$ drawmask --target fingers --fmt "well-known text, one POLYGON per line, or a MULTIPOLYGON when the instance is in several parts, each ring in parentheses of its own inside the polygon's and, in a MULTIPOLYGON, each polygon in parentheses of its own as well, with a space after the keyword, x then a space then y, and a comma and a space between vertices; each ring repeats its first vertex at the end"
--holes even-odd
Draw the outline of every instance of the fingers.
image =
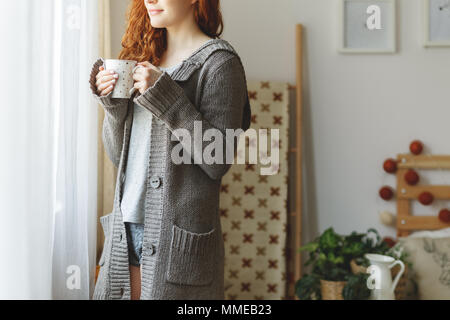
POLYGON ((143 67, 142 65, 136 65, 133 69, 132 73, 134 74, 135 72, 143 67))
POLYGON ((140 93, 143 94, 145 90, 144 90, 146 87, 146 83, 144 82, 137 81, 139 82, 135 82, 133 87, 140 93))
POLYGON ((98 73, 96 77, 97 81, 96 80, 97 93, 101 95, 106 95, 113 90, 119 76, 120 75, 116 74, 113 70, 105 70, 103 66, 101 66, 98 73))
POLYGON ((102 70, 104 71, 99 71, 99 72, 96 77, 97 81, 102 79, 106 77, 108 79, 103 79, 105 80, 100 82, 102 82, 107 81, 111 79, 112 79, 112 77, 118 78, 118 74, 117 74, 112 70, 102 70))
POLYGON ((133 80, 138 81, 145 81, 150 78, 151 73, 148 69, 140 68, 142 69, 138 69, 132 76, 133 80))
POLYGON ((150 69, 144 68, 139 68, 133 73, 132 78, 136 81, 143 81, 151 77, 152 72, 154 72, 150 69))
POLYGON ((138 66, 142 67, 137 69, 137 73, 145 73, 149 74, 155 71, 159 71, 160 69, 157 67, 147 62, 146 62, 139 65, 138 66))
POLYGON ((118 75, 116 74, 114 75, 106 75, 98 79, 96 82, 97 87, 104 83, 109 82, 113 81, 111 80, 116 80, 117 83, 118 75))
POLYGON ((134 83, 133 87, 138 90, 140 89, 141 85, 141 83, 139 82, 134 82, 134 83))
POLYGON ((147 61, 143 62, 141 62, 136 65, 136 68, 133 74, 139 74, 141 73, 148 74, 152 71, 150 70, 157 70, 159 69, 147 61))
POLYGON ((134 81, 141 81, 142 77, 142 75, 140 74, 134 73, 132 77, 134 81))
POLYGON ((106 95, 113 90, 116 83, 116 79, 113 79, 113 80, 99 84, 97 87, 97 92, 101 94, 99 95, 106 95))
POLYGON ((104 90, 100 93, 100 96, 104 96, 108 95, 112 90, 113 92, 114 86, 110 86, 104 90))
POLYGON ((132 75, 133 75, 133 78, 138 75, 140 75, 146 72, 146 69, 139 66, 137 66, 132 75))
POLYGON ((98 86, 97 90, 99 91, 97 92, 102 92, 107 89, 111 88, 113 89, 115 85, 115 80, 113 80, 110 82, 102 83, 102 84, 98 86))
POLYGON ((99 95, 101 96, 105 96, 107 95, 114 90, 114 84, 111 85, 102 90, 99 90, 99 95))
POLYGON ((109 74, 114 74, 116 73, 112 70, 105 70, 103 66, 100 66, 99 68, 99 72, 97 74, 97 79, 102 76, 109 74))

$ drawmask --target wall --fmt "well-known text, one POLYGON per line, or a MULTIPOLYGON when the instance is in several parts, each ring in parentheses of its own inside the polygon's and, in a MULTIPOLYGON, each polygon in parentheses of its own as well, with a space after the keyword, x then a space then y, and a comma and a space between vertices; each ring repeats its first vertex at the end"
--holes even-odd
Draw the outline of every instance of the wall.
POLYGON ((122 36, 124 35, 126 24, 126 11, 129 1, 119 0, 111 0, 111 10, 112 22, 111 28, 112 38, 111 36, 112 56, 117 57, 121 50, 121 46, 122 36))
MULTIPOLYGON (((304 209, 304 242, 332 225, 337 232, 365 231, 370 227, 375 227, 382 235, 395 237, 395 229, 383 226, 379 221, 378 212, 385 210, 395 211, 394 202, 387 203, 378 198, 378 189, 385 184, 395 186, 394 177, 386 174, 382 169, 382 162, 389 157, 395 157, 397 153, 407 152, 410 141, 417 138, 425 142, 428 152, 435 154, 450 154, 448 138, 450 134, 449 117, 450 48, 425 49, 420 45, 421 26, 420 0, 398 0, 398 42, 399 50, 397 54, 377 54, 344 55, 336 53, 337 1, 323 0, 286 0, 278 1, 256 0, 222 0, 222 5, 225 27, 223 38, 229 41, 238 51, 245 65, 247 78, 295 82, 295 24, 302 23, 306 28, 305 51, 305 109, 303 114, 304 154, 304 209)), ((115 22, 123 20, 125 1, 113 0, 113 13, 115 22)), ((432 207, 413 206, 414 211, 433 215, 445 203, 438 202, 432 207)), ((113 51, 118 53, 123 26, 118 22, 113 29, 116 34, 113 51)), ((430 175, 430 182, 450 182, 450 177, 439 170, 434 176, 430 175)))

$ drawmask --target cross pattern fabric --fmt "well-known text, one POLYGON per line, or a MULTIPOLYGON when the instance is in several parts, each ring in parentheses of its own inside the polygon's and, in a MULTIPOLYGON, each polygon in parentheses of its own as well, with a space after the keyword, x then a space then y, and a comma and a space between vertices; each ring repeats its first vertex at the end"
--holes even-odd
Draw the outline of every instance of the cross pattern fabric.
POLYGON ((251 126, 256 132, 256 139, 246 139, 245 150, 246 163, 232 166, 222 180, 220 199, 220 211, 225 250, 225 299, 230 300, 251 299, 249 300, 286 299, 286 238, 288 182, 289 104, 289 83, 248 81, 248 89, 252 113, 251 126), (272 150, 279 146, 279 163, 260 164, 265 155, 258 146, 263 132, 259 133, 259 129, 267 129, 267 155, 270 160, 272 150), (259 154, 257 164, 250 163, 248 159, 249 146, 256 146, 259 154), (262 174, 260 169, 269 168, 272 175, 262 174), (279 129, 279 139, 272 134, 274 129, 279 129))

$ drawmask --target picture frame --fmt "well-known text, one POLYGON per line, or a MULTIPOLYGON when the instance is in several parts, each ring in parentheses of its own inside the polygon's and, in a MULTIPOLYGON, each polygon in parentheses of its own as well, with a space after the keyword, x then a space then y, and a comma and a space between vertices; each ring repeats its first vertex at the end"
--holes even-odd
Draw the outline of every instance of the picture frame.
POLYGON ((397 53, 397 5, 396 0, 339 0, 338 5, 338 52, 343 53, 397 53), (369 26, 369 22, 377 24, 374 29, 374 25, 369 26))
POLYGON ((423 8, 422 7, 423 17, 423 38, 423 47, 450 47, 450 0, 422 0, 423 8))

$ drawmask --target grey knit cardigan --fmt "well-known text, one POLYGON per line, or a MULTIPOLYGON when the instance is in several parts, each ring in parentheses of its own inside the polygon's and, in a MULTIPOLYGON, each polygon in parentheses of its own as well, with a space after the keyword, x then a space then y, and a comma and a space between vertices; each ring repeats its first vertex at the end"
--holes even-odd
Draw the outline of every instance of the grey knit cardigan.
MULTIPOLYGON (((111 98, 111 93, 106 96, 96 95, 95 79, 103 60, 99 58, 93 65, 89 81, 92 94, 105 110, 102 138, 107 155, 118 169, 114 201, 113 212, 100 218, 105 236, 104 248, 100 260, 100 270, 92 299, 130 299, 130 280, 126 233, 119 204, 122 198, 126 164, 133 116, 133 101, 153 113, 151 135, 151 150, 148 161, 143 248, 141 299, 202 299, 224 300, 224 247, 219 210, 219 197, 221 180, 230 167, 229 163, 189 163, 176 164, 171 161, 172 148, 178 147, 194 159, 185 141, 174 133, 175 129, 186 129, 194 138, 194 121, 201 121, 203 132, 210 128, 219 129, 223 134, 224 150, 226 142, 225 129, 241 129, 245 131, 250 127, 251 114, 245 72, 240 57, 229 43, 222 39, 214 39, 204 44, 189 56, 171 75, 164 71, 152 87, 148 88, 142 95, 137 91, 130 99, 111 98)), ((194 152, 201 152, 211 141, 193 145, 194 152)), ((235 136, 235 153, 237 141, 235 136)))

